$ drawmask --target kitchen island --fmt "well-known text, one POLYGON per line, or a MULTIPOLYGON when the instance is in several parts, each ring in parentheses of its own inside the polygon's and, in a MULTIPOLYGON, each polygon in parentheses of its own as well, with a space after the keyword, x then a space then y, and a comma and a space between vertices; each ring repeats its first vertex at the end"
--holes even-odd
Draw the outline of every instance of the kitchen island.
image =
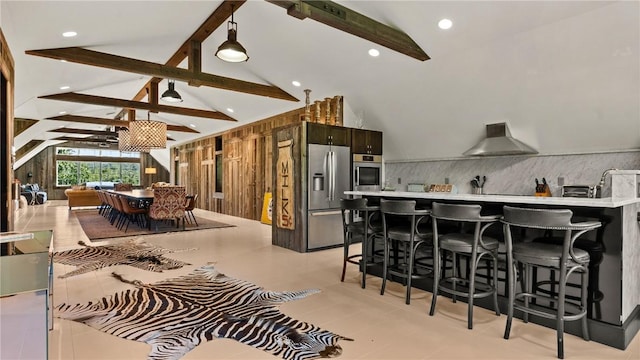
MULTIPOLYGON (((597 220, 603 223, 602 229, 583 235, 603 244, 604 251, 598 274, 598 296, 593 311, 589 311, 589 325, 592 340, 621 349, 625 349, 640 328, 640 260, 640 198, 577 198, 498 195, 456 194, 434 192, 357 191, 346 191, 345 195, 353 197, 366 197, 375 202, 381 198, 416 200, 420 206, 428 207, 433 201, 453 203, 467 203, 480 204, 487 212, 500 213, 503 205, 545 208, 563 208, 572 210, 575 217, 597 220)), ((569 325, 566 331, 580 336, 580 330, 569 325)), ((533 321, 553 327, 553 324, 540 320, 533 321)), ((427 284, 425 290, 431 290, 427 284)), ((507 307, 501 306, 504 312, 507 307)))

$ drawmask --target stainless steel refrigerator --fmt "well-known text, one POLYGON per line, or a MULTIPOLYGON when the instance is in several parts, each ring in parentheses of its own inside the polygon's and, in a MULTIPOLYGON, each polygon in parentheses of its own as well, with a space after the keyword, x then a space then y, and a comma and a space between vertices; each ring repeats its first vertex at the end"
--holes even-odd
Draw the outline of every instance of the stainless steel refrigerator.
POLYGON ((307 250, 311 250, 339 245, 344 243, 340 207, 340 198, 345 196, 344 191, 350 190, 350 147, 344 146, 309 144, 307 156, 308 162, 307 194, 308 198, 307 225, 307 250))

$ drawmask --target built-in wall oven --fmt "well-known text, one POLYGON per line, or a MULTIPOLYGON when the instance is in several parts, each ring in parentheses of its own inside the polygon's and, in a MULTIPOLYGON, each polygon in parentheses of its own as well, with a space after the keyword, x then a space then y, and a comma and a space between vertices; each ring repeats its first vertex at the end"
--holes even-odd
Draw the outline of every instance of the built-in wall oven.
POLYGON ((353 154, 353 189, 356 191, 380 191, 382 187, 382 155, 358 154, 353 154))

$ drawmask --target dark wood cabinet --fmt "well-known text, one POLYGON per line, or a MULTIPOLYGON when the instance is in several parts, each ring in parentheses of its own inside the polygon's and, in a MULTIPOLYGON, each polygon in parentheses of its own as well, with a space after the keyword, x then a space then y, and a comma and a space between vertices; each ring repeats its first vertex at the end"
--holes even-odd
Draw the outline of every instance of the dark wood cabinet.
POLYGON ((312 144, 318 144, 327 145, 329 144, 339 146, 350 146, 351 144, 350 128, 347 128, 339 126, 334 126, 316 123, 306 123, 307 127, 307 143, 312 144))
POLYGON ((352 153, 357 154, 365 154, 382 155, 383 145, 383 139, 382 132, 369 130, 357 129, 351 129, 351 143, 352 153))

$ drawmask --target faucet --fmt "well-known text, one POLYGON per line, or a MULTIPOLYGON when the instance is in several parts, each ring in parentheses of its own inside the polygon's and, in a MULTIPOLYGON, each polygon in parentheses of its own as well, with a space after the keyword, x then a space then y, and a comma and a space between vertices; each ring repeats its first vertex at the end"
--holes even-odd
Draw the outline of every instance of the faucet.
POLYGON ((596 186, 595 193, 595 197, 597 198, 601 198, 602 196, 602 190, 605 184, 605 180, 607 175, 612 171, 619 170, 616 168, 611 168, 606 170, 605 170, 602 175, 600 181, 596 186))

